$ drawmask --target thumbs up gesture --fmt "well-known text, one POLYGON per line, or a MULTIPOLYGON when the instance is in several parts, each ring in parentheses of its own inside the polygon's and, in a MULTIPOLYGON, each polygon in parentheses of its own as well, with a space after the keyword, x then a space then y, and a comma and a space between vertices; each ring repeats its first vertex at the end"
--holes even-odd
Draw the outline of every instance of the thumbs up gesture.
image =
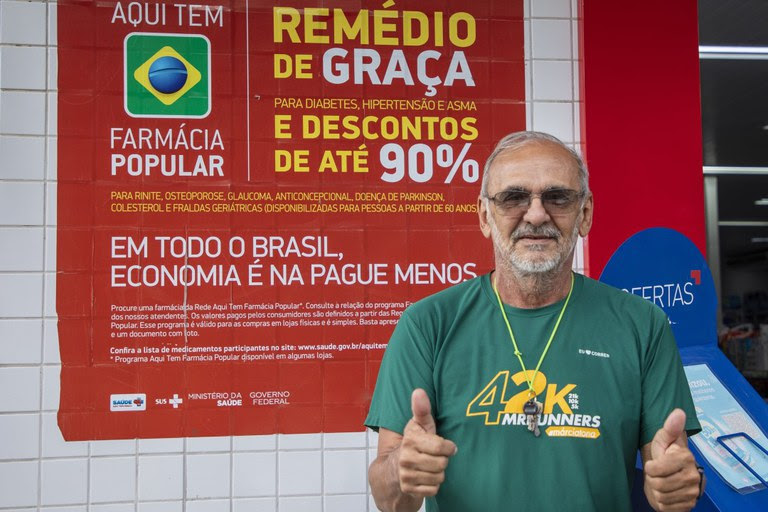
POLYGON ((644 463, 644 490, 650 504, 656 511, 688 511, 695 506, 700 490, 699 486, 701 477, 696 467, 695 460, 687 445, 687 437, 684 429, 686 417, 685 412, 680 409, 675 409, 668 416, 662 428, 657 431, 652 441, 644 446, 642 452, 644 463))
POLYGON ((411 403, 413 416, 405 426, 399 457, 398 468, 400 487, 402 492, 421 498, 436 495, 445 477, 445 470, 451 457, 456 453, 457 447, 453 442, 437 435, 435 422, 431 412, 431 404, 425 391, 421 389, 415 389, 412 394, 411 403))

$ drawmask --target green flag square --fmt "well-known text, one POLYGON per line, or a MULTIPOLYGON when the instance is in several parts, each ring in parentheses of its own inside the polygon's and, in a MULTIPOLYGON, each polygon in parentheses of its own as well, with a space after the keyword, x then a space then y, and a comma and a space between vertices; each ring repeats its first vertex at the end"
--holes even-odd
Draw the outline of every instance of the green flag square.
POLYGON ((210 42, 204 35, 132 33, 125 37, 124 48, 124 105, 126 113, 133 117, 174 118, 205 118, 211 111, 210 62, 210 42))

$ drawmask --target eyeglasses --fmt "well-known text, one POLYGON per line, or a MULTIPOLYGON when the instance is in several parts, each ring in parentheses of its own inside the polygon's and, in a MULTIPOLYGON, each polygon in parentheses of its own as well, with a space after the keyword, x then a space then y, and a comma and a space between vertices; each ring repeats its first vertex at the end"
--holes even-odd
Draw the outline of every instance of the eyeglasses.
POLYGON ((529 209, 534 197, 539 197, 545 210, 551 215, 559 215, 573 212, 579 200, 584 196, 584 192, 570 189, 558 188, 549 189, 535 194, 528 190, 513 188, 498 193, 492 196, 486 195, 484 197, 492 201, 501 212, 508 215, 522 214, 529 209))

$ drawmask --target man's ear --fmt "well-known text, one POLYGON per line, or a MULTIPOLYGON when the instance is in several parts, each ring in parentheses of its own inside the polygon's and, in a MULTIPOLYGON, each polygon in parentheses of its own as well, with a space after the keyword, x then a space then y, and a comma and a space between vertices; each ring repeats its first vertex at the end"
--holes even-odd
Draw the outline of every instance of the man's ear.
POLYGON ((478 196, 477 203, 477 207, 479 223, 481 231, 485 238, 490 238, 491 234, 491 229, 490 225, 488 221, 488 216, 490 213, 488 209, 489 201, 484 199, 482 196, 478 196))
POLYGON ((582 217, 579 226, 579 235, 582 237, 586 237, 590 230, 592 225, 593 215, 593 197, 591 191, 588 196, 585 198, 584 205, 581 210, 582 217))

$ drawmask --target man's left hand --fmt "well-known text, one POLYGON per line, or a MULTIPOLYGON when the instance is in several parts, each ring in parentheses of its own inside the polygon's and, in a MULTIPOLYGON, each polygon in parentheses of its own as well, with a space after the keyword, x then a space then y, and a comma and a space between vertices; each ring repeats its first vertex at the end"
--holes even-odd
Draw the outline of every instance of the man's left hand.
POLYGON ((696 467, 694 456, 688 448, 685 430, 686 413, 680 409, 674 409, 667 418, 662 428, 658 430, 651 442, 644 446, 642 452, 644 463, 644 490, 649 503, 655 510, 666 512, 688 511, 694 507, 699 496, 700 475, 696 467))

